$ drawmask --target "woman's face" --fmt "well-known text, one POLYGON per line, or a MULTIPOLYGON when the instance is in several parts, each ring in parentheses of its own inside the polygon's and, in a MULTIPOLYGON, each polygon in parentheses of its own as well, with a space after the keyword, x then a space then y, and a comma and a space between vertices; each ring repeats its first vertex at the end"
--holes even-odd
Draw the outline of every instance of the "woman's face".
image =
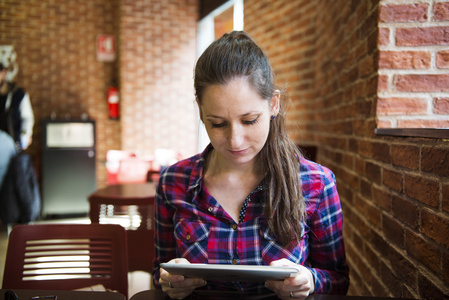
POLYGON ((266 142, 269 131, 270 123, 270 117, 277 114, 279 107, 279 95, 277 94, 269 101, 260 97, 258 93, 253 89, 246 79, 242 78, 236 78, 223 85, 213 85, 206 88, 203 94, 202 105, 200 105, 200 113, 212 145, 217 152, 219 159, 224 159, 225 162, 237 165, 242 164, 252 164, 255 162, 257 155, 261 150, 266 142))

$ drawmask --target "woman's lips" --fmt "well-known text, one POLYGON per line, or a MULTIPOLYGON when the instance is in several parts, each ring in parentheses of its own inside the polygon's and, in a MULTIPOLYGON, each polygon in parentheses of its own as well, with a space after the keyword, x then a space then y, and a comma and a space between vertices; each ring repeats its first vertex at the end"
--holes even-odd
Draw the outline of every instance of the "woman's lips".
POLYGON ((231 154, 236 155, 242 155, 246 153, 248 149, 244 149, 242 150, 229 150, 231 154))

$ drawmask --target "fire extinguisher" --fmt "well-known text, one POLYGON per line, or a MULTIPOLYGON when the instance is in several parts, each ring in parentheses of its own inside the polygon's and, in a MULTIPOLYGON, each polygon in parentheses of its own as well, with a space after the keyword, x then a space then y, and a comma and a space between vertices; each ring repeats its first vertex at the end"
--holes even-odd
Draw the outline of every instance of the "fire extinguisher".
POLYGON ((119 117, 119 95, 118 90, 115 86, 110 86, 108 89, 107 98, 108 102, 109 114, 109 118, 112 119, 117 120, 119 117))

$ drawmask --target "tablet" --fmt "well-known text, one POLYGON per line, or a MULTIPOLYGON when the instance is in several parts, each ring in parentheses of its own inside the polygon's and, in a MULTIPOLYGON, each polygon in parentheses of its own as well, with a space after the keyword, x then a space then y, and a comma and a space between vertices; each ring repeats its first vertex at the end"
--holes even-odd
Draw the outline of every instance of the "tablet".
POLYGON ((270 280, 283 280, 290 277, 294 277, 299 273, 299 269, 292 267, 269 266, 255 265, 237 265, 215 264, 193 264, 171 263, 161 263, 161 267, 171 274, 182 275, 186 277, 190 277, 201 278, 206 280, 235 281, 256 282, 270 280))

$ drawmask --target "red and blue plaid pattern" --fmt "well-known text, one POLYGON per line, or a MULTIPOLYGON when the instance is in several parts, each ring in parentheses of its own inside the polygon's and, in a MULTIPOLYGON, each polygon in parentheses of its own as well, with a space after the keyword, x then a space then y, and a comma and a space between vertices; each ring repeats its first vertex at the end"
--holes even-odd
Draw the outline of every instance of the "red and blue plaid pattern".
MULTIPOLYGON (((269 265, 272 261, 285 258, 309 268, 315 277, 315 293, 345 294, 349 285, 349 270, 346 263, 342 229, 342 211, 333 173, 329 169, 301 157, 300 164, 300 174, 302 182, 302 190, 307 206, 307 220, 302 224, 303 236, 300 242, 283 246, 269 229, 263 213, 265 200, 268 192, 264 181, 251 193, 243 222, 236 223, 207 191, 202 184, 203 168, 207 154, 213 149, 210 144, 203 153, 177 163, 165 169, 161 176, 157 190, 155 206, 155 255, 153 277, 155 286, 159 288, 159 264, 182 256, 192 263, 269 265)), ((264 283, 244 282, 208 282, 207 289, 236 289, 246 291, 264 291, 264 283)))

